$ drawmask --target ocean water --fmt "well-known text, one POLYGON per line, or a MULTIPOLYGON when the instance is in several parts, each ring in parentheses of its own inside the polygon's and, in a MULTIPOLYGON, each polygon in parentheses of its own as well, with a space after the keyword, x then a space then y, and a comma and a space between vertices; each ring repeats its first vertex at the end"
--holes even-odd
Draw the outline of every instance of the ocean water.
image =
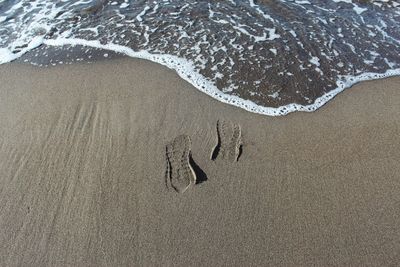
POLYGON ((386 0, 257 0, 160 0, 156 1, 132 0, 108 1, 104 0, 0 0, 0 65, 28 55, 25 60, 34 64, 47 57, 52 64, 62 64, 99 58, 108 59, 109 55, 117 53, 153 61, 174 69, 183 78, 205 93, 223 102, 243 108, 249 111, 273 116, 284 115, 294 111, 315 111, 340 92, 359 81, 382 78, 400 74, 400 1, 386 0), (76 53, 74 47, 81 47, 80 52, 76 53))

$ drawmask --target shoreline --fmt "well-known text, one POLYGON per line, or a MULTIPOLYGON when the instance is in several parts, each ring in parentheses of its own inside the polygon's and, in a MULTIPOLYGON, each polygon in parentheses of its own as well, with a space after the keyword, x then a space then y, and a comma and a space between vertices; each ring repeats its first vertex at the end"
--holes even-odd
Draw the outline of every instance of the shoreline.
POLYGON ((398 230, 400 193, 400 141, 399 77, 359 83, 313 113, 292 113, 283 117, 271 117, 251 113, 207 96, 179 77, 174 71, 145 60, 122 58, 86 64, 60 65, 44 69, 15 62, 0 66, 0 239, 0 263, 8 266, 29 265, 95 265, 99 266, 158 265, 177 266, 194 265, 349 266, 385 266, 397 263, 400 235, 398 230), (165 187, 165 145, 181 134, 190 135, 192 159, 206 175, 208 179, 179 194, 165 187), (243 138, 243 150, 238 162, 213 161, 209 159, 216 142, 216 123, 220 118, 240 125, 243 138))
POLYGON ((312 112, 317 110, 329 102, 339 94, 348 89, 361 82, 379 80, 384 78, 400 76, 400 69, 389 69, 384 73, 364 73, 354 76, 346 75, 340 78, 343 80, 336 81, 337 87, 327 92, 316 98, 312 104, 308 105, 293 103, 277 107, 268 107, 257 104, 250 100, 243 99, 234 95, 227 94, 219 90, 215 85, 202 75, 196 72, 194 67, 191 62, 179 57, 167 54, 153 54, 143 50, 139 51, 135 51, 129 47, 111 43, 107 44, 102 44, 97 40, 87 40, 75 38, 59 38, 55 40, 48 39, 38 40, 34 39, 24 50, 20 52, 20 56, 15 57, 8 61, 3 59, 0 64, 5 64, 17 59, 27 53, 33 52, 31 50, 44 45, 51 47, 60 47, 69 46, 73 48, 79 46, 107 51, 113 54, 116 58, 122 55, 135 59, 144 59, 168 68, 174 71, 184 80, 192 85, 198 90, 215 99, 223 103, 238 107, 252 113, 260 114, 270 116, 285 116, 291 113, 299 111, 304 112, 312 112))

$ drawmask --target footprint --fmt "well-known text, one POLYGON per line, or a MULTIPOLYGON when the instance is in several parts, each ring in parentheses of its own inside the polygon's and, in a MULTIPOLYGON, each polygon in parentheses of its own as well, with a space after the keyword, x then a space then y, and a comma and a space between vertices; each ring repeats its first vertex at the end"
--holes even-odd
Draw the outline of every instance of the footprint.
POLYGON ((186 135, 180 135, 174 139, 174 140, 167 144, 166 149, 166 157, 167 163, 166 180, 167 186, 174 188, 177 192, 182 193, 188 189, 191 185, 196 183, 196 175, 194 170, 191 164, 191 153, 190 149, 191 145, 190 137, 186 135))
POLYGON ((212 152, 211 156, 211 160, 215 160, 219 158, 232 162, 238 161, 242 151, 242 144, 241 129, 240 125, 225 121, 219 120, 217 122, 217 143, 212 152))

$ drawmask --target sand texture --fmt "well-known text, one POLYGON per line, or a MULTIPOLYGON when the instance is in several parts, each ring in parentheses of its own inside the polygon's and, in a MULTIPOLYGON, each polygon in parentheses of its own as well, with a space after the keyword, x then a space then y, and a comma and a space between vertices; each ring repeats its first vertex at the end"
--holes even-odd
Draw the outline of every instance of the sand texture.
POLYGON ((400 261, 400 77, 358 84, 315 113, 299 113, 277 118, 256 115, 216 101, 196 90, 170 70, 146 61, 127 59, 117 59, 97 63, 41 68, 15 63, 0 65, 0 266, 396 266, 400 261), (221 149, 213 161, 209 156, 219 142, 221 149))

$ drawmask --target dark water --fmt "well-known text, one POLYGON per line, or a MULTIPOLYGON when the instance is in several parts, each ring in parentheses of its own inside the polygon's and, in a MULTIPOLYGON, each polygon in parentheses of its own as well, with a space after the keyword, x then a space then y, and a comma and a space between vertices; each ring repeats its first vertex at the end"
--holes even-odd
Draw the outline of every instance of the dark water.
MULTIPOLYGON (((33 49, 43 44, 54 46, 77 44, 117 51, 133 56, 146 58, 176 69, 179 74, 199 89, 220 100, 256 112, 272 115, 280 115, 296 110, 315 110, 343 89, 360 80, 371 79, 400 74, 400 5, 399 1, 337 0, 282 0, 246 1, 242 0, 196 1, 187 0, 143 1, 93 1, 89 0, 71 1, 6 1, 0 1, 0 62, 4 63, 19 57, 32 49, 30 59, 34 61, 34 57, 50 57, 43 46, 35 54, 33 49)), ((89 59, 78 53, 67 53, 70 61, 89 59)), ((103 56, 108 54, 87 49, 87 53, 103 56)))

